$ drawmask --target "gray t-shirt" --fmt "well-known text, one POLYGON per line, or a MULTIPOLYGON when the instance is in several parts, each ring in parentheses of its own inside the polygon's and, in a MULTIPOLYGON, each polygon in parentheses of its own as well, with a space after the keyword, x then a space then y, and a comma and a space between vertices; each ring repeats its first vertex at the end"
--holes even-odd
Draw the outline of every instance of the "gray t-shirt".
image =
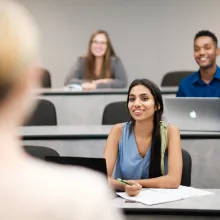
MULTIPOLYGON (((111 67, 112 81, 111 81, 107 83, 101 83, 97 85, 97 88, 125 88, 127 85, 127 75, 124 66, 121 61, 118 57, 112 57, 111 60, 111 67)), ((70 72, 65 81, 65 85, 72 84, 77 84, 81 85, 82 83, 88 81, 86 80, 85 79, 85 58, 81 57, 79 57, 70 72)))

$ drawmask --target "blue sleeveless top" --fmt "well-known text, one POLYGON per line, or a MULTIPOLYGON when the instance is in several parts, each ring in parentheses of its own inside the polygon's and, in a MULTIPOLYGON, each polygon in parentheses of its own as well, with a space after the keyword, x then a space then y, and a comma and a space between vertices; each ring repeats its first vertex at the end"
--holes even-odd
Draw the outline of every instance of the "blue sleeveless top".
MULTIPOLYGON (((120 178, 126 180, 145 179, 149 178, 150 154, 151 156, 151 148, 150 146, 145 156, 143 157, 139 154, 135 138, 133 128, 130 133, 130 128, 131 124, 129 123, 123 123, 122 135, 119 143, 118 150, 118 155, 116 165, 115 167, 114 178, 120 178)), ((164 159, 165 170, 165 174, 167 174, 168 156, 166 151, 164 159)))

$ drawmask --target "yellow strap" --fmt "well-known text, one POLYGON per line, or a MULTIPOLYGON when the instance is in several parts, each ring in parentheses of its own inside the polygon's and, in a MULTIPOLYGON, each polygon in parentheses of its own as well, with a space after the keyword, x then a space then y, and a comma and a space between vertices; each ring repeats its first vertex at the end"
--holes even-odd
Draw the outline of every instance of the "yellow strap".
POLYGON ((168 124, 163 121, 160 121, 160 127, 161 143, 161 172, 163 176, 165 172, 164 160, 165 152, 167 148, 168 138, 168 124))

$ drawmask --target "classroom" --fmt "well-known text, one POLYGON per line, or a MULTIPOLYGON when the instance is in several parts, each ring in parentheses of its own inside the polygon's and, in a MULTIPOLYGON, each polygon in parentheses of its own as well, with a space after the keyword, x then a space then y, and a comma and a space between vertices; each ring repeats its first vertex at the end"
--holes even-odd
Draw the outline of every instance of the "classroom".
MULTIPOLYGON (((25 220, 33 216, 37 219, 52 219, 51 211, 59 220, 59 215, 64 219, 98 219, 119 219, 145 220, 158 219, 220 219, 220 167, 218 162, 220 155, 220 78, 219 47, 220 31, 218 23, 220 2, 216 0, 207 1, 203 0, 101 0, 16 0, 12 5, 0 4, 0 17, 6 16, 0 22, 0 32, 4 33, 0 45, 0 131, 2 138, 0 145, 14 146, 0 149, 0 179, 8 177, 14 166, 14 172, 23 175, 24 185, 20 184, 16 175, 11 177, 14 184, 7 178, 0 188, 0 193, 10 191, 8 187, 16 185, 14 193, 15 197, 4 194, 1 204, 6 197, 5 210, 9 209, 7 204, 22 204, 14 212, 18 219, 25 220), (36 209, 30 209, 27 214, 21 210, 28 210, 33 201, 37 203, 40 196, 49 197, 36 209), (17 192, 21 192, 27 190, 23 201, 17 192), (5 161, 15 161, 13 165, 5 161), (89 208, 84 213, 82 207, 89 208), (31 168, 35 171, 36 176, 32 174, 31 168), (44 207, 48 215, 43 214, 44 207), (19 144, 19 151, 14 147, 19 144), (22 73, 20 78, 15 75, 22 73)), ((10 213, 0 211, 1 219, 16 219, 10 213)))

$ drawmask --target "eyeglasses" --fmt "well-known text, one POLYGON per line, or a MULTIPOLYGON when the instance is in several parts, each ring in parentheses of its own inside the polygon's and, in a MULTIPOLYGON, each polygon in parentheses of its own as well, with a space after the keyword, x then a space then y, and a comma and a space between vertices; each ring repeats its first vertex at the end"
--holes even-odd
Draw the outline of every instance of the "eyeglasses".
POLYGON ((97 44, 106 45, 108 43, 104 41, 99 41, 93 40, 92 42, 93 44, 97 44))

